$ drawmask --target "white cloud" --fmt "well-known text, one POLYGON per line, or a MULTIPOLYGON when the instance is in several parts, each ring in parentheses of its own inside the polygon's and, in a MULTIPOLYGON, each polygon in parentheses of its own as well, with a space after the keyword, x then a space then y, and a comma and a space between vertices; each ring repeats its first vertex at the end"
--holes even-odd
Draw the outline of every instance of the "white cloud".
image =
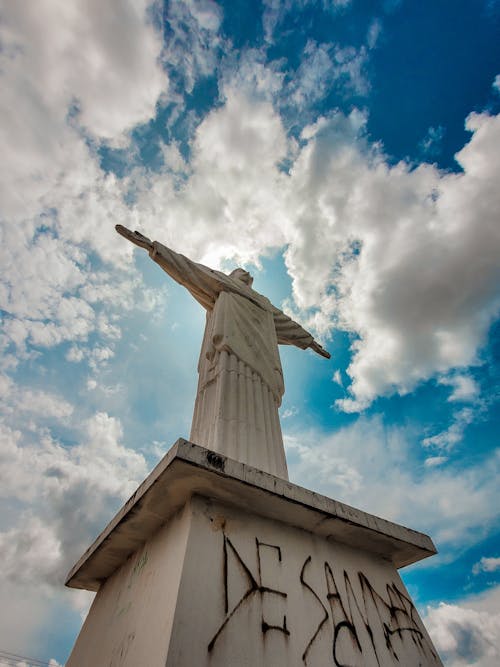
POLYGON ((496 75, 496 76, 492 85, 493 85, 493 88, 498 92, 500 92, 500 74, 498 75, 496 75))
MULTIPOLYGON (((36 5, 21 6, 17 3, 6 3, 3 9, 0 33, 4 47, 0 55, 2 95, 0 109, 3 156, 1 174, 3 215, 25 221, 35 214, 42 213, 49 226, 54 204, 54 190, 59 191, 61 177, 67 180, 67 172, 72 173, 69 181, 78 194, 85 189, 92 171, 89 153, 71 115, 73 109, 78 109, 77 118, 94 137, 117 140, 136 124, 147 120, 154 115, 156 102, 166 87, 166 78, 158 64, 161 46, 160 35, 146 21, 146 2, 111 1, 103 8, 100 3, 77 0, 70 5, 61 1, 40 0, 36 5)), ((9 237, 19 236, 19 231, 10 229, 9 237)))
POLYGON ((291 10, 295 10, 306 7, 309 5, 314 4, 316 8, 320 4, 323 11, 335 13, 343 10, 351 4, 352 0, 322 0, 321 4, 314 0, 301 0, 297 2, 294 0, 264 0, 263 25, 266 42, 267 41, 271 43, 274 41, 274 35, 281 24, 291 10))
MULTIPOLYGON (((447 377, 443 377, 438 380, 439 384, 451 387, 452 391, 447 400, 452 403, 462 402, 471 404, 452 413, 452 422, 446 429, 434 435, 426 437, 422 441, 423 447, 433 448, 443 453, 448 452, 462 441, 465 431, 469 425, 481 419, 485 412, 487 403, 479 398, 480 387, 471 376, 463 374, 455 374, 447 377)), ((442 456, 428 458, 425 465, 435 465, 434 461, 447 458, 442 456)))
MULTIPOLYGON (((93 134, 99 137, 111 139, 154 115, 156 101, 166 85, 166 78, 158 64, 161 48, 161 36, 146 20, 147 1, 112 1, 103 6, 100 2, 77 0, 69 5, 62 1, 41 0, 35 5, 21 6, 16 3, 7 3, 2 14, 2 31, 9 48, 6 58, 9 66, 3 75, 19 77, 18 90, 28 88, 31 93, 30 109, 31 119, 48 122, 48 110, 60 123, 73 105, 77 107, 79 121, 93 134)), ((33 132, 42 131, 42 124, 29 124, 33 132)), ((47 141, 40 133, 39 141, 47 141)))
POLYGON ((247 49, 236 57, 228 57, 220 72, 219 87, 222 99, 226 98, 234 93, 238 93, 256 101, 266 101, 274 104, 283 92, 285 73, 280 70, 281 62, 266 62, 266 54, 263 50, 247 49))
POLYGON ((367 40, 367 45, 369 49, 375 48, 378 42, 383 29, 381 20, 377 18, 372 20, 368 29, 367 40))
POLYGON ((432 447, 440 451, 449 451, 462 440, 466 428, 469 424, 473 423, 476 417, 474 410, 470 408, 464 408, 454 413, 451 425, 445 430, 435 435, 427 437, 421 442, 424 447, 432 447))
POLYGON ((479 386, 471 376, 460 374, 454 375, 455 376, 440 378, 439 383, 445 386, 450 386, 453 390, 448 399, 451 402, 468 402, 473 401, 479 396, 479 386))
POLYGON ((436 127, 429 127, 427 134, 419 143, 420 152, 427 158, 435 158, 441 151, 441 146, 445 131, 441 125, 436 127))
POLYGON ((107 364, 108 361, 114 357, 114 350, 109 347, 105 346, 97 346, 90 350, 89 353, 90 361, 89 365, 92 370, 97 370, 101 366, 107 364))
POLYGON ((170 3, 168 9, 168 27, 169 31, 162 59, 166 66, 172 74, 174 86, 176 78, 181 80, 176 84, 179 94, 191 93, 198 78, 208 76, 214 73, 218 61, 219 49, 223 48, 223 43, 218 33, 222 17, 222 11, 218 5, 211 0, 189 0, 181 2, 170 3))
POLYGON ((273 43, 273 35, 275 30, 286 14, 289 11, 292 4, 290 0, 264 0, 263 4, 264 8, 262 19, 265 37, 266 41, 273 43))
MULTIPOLYGON (((138 170, 123 181, 104 173, 73 125, 67 122, 68 103, 79 100, 79 121, 97 136, 115 137, 150 117, 167 83, 157 62, 161 47, 158 34, 144 19, 144 4, 119 3, 105 12, 73 3, 72 8, 46 3, 26 12, 9 5, 2 28, 7 48, 2 52, 7 124, 3 204, 10 221, 1 257, 6 277, 0 289, 1 306, 10 314, 5 323, 4 346, 25 353, 29 343, 41 348, 68 341, 85 343, 95 331, 119 338, 119 324, 106 316, 101 304, 129 307, 138 278, 89 268, 89 249, 114 266, 126 267, 132 252, 127 243, 116 243, 112 222, 134 225, 140 219, 142 228, 196 258, 217 264, 230 255, 242 261, 254 261, 269 248, 287 244, 286 262, 293 280, 295 301, 303 309, 320 307, 309 323, 324 334, 337 324, 356 335, 349 372, 351 395, 337 404, 345 410, 360 410, 381 394, 410 391, 418 382, 439 373, 476 363, 491 320, 498 311, 497 270, 498 151, 499 119, 485 115, 471 115, 467 123, 474 136, 457 156, 465 172, 445 175, 427 164, 413 170, 403 163, 389 168, 378 147, 370 146, 363 137, 365 117, 358 112, 321 119, 304 131, 302 149, 287 139, 283 124, 271 101, 282 94, 283 77, 274 66, 244 67, 246 61, 259 62, 256 52, 224 70, 221 92, 224 105, 210 113, 196 129, 188 179, 180 186, 174 174, 148 175, 138 170), (135 182, 139 196, 132 210, 123 203, 123 196, 135 182), (285 159, 292 162, 290 176, 279 169, 285 159), (127 37, 112 29, 115 16, 127 37), (80 39, 91 39, 89 49, 81 50, 80 39), (40 223, 52 233, 36 233, 40 223), (124 56, 123 43, 133 44, 124 56), (181 243, 176 230, 185 229, 181 243), (43 48, 53 42, 54 52, 43 48), (133 105, 128 91, 134 88, 133 105)), ((208 1, 171 4, 172 53, 164 53, 165 62, 175 53, 189 82, 214 71, 222 16, 218 6, 208 1)), ((296 93, 301 99, 320 94, 324 74, 348 79, 357 89, 364 56, 345 47, 309 44, 296 93)), ((168 169, 185 170, 177 147, 164 146, 168 169)))
POLYGON ((50 392, 32 389, 13 382, 12 379, 5 375, 0 375, 0 397, 2 400, 2 405, 1 412, 8 415, 14 415, 18 416, 24 413, 34 416, 46 418, 52 418, 65 421, 73 414, 73 406, 67 401, 60 396, 50 392))
POLYGON ((0 533, 0 554, 2 554, 3 570, 2 576, 12 581, 22 580, 29 581, 36 584, 49 578, 60 569, 62 557, 61 544, 53 529, 38 517, 29 517, 16 527, 0 533))
POLYGON ((436 465, 424 468, 416 457, 418 450, 410 433, 401 428, 385 428, 380 418, 361 419, 329 436, 313 432, 284 434, 290 477, 296 483, 388 519, 396 521, 430 534, 440 549, 460 542, 462 546, 485 534, 498 519, 497 496, 497 479, 500 463, 500 451, 492 454, 481 463, 464 470, 436 465))
MULTIPOLYGON (((498 311, 497 275, 498 235, 496 231, 498 152, 491 149, 498 142, 500 120, 486 115, 472 115, 467 123, 474 136, 459 154, 463 174, 443 174, 428 164, 413 170, 403 163, 389 168, 379 147, 369 145, 363 135, 366 118, 359 112, 320 119, 303 132, 301 147, 287 138, 281 119, 272 103, 282 95, 283 77, 275 66, 252 68, 261 56, 256 53, 226 67, 221 84, 222 105, 208 114, 195 131, 190 165, 184 166, 177 145, 165 146, 166 173, 148 175, 137 169, 124 181, 103 173, 77 131, 61 116, 62 94, 46 102, 45 115, 54 125, 33 136, 23 130, 28 127, 44 128, 43 119, 30 115, 11 135, 5 208, 19 224, 8 228, 2 259, 9 276, 0 289, 1 306, 12 315, 5 321, 4 347, 26 353, 26 345, 53 346, 65 341, 85 343, 95 331, 116 339, 120 336, 119 323, 107 315, 110 304, 119 309, 131 307, 139 279, 133 271, 127 275, 93 268, 89 263, 89 250, 116 267, 127 267, 133 250, 124 242, 117 244, 112 221, 135 226, 194 257, 216 265, 228 257, 251 262, 273 247, 287 245, 286 262, 293 281, 295 299, 300 309, 319 308, 308 323, 324 335, 336 325, 354 333, 350 396, 337 404, 345 410, 360 410, 379 395, 412 390, 417 383, 439 373, 476 363, 491 320, 498 311), (122 202, 128 189, 137 189, 137 200, 132 209, 122 202), (41 221, 52 233, 35 233, 41 221), (279 168, 287 160, 292 165, 289 175, 279 168), (17 197, 19 192, 30 193, 22 202, 17 197), (32 217, 44 210, 43 220, 32 217), (40 135, 50 146, 39 145, 40 135)), ((189 80, 214 70, 221 14, 212 2, 171 5, 171 27, 190 62, 184 63, 189 80)), ((36 39, 23 56, 4 56, 11 108, 27 108, 21 102, 30 90, 37 100, 50 85, 36 79, 35 56, 42 43, 36 39), (21 64, 28 77, 21 87, 17 75, 21 64)), ((150 87, 151 99, 159 97, 156 32, 132 11, 124 21, 145 53, 136 75, 150 87)), ((349 67, 357 59, 337 48, 326 52, 324 45, 310 45, 310 57, 305 63, 301 95, 317 90, 314 77, 328 60, 336 72, 349 67)), ((83 101, 88 100, 87 125, 102 133, 87 79, 78 65, 70 77, 66 65, 50 70, 51 79, 83 101)), ((8 44, 25 43, 44 14, 23 17, 14 8, 10 16, 8 44)), ((113 41, 94 49, 122 81, 121 47, 113 41)), ((148 117, 147 105, 114 122, 116 136, 126 125, 148 117)), ((77 22, 66 9, 62 34, 71 35, 77 22)), ((110 88, 123 108, 120 85, 110 88)), ((107 22, 103 32, 95 31, 93 39, 105 39, 107 22)), ((92 29, 93 13, 80 30, 92 29)), ((67 36, 70 57, 74 42, 67 36)))
POLYGON ((223 106, 210 112, 198 127, 193 143, 193 153, 191 161, 191 177, 180 192, 174 191, 171 181, 162 177, 156 178, 138 194, 137 217, 144 221, 140 226, 147 234, 198 260, 217 267, 223 258, 234 257, 241 262, 258 261, 259 254, 269 248, 282 245, 286 239, 287 220, 284 201, 287 188, 287 176, 279 170, 278 165, 288 154, 290 146, 280 119, 268 101, 252 97, 228 83, 223 90, 227 100, 223 106), (178 229, 183 230, 180 238, 178 229))
MULTIPOLYGON (((303 129, 301 147, 287 140, 281 119, 271 103, 255 92, 255 82, 247 79, 242 92, 230 78, 224 83, 225 104, 209 114, 196 130, 189 180, 177 192, 168 178, 153 179, 140 191, 134 215, 144 221, 144 231, 195 258, 216 265, 231 256, 240 261, 254 261, 269 248, 287 244, 285 259, 292 280, 295 301, 309 325, 324 336, 336 326, 355 334, 348 374, 351 378, 350 395, 336 404, 347 412, 363 409, 377 396, 411 391, 420 381, 458 369, 456 377, 468 377, 463 368, 478 363, 491 321, 499 311, 497 256, 500 250, 496 221, 500 195, 496 184, 500 158, 492 148, 500 139, 500 117, 472 114, 466 123, 473 136, 457 157, 465 171, 457 174, 445 173, 426 163, 415 169, 404 163, 389 167, 379 145, 370 145, 364 135, 366 117, 356 110, 346 117, 338 112, 303 129), (292 161, 289 174, 278 168, 286 159, 292 161), (185 230, 181 242, 176 231, 180 226, 185 230)), ((473 399, 473 381, 456 379, 453 400, 473 399)))
POLYGON ((72 346, 68 351, 66 354, 66 360, 70 361, 71 362, 77 363, 83 360, 84 356, 84 351, 76 346, 72 346))
POLYGON ((492 572, 496 571, 500 569, 500 557, 482 557, 478 563, 474 564, 472 570, 473 574, 478 574, 481 572, 492 572))
POLYGON ((473 665, 477 667, 496 667, 500 660, 500 614, 497 609, 500 601, 500 588, 496 588, 476 598, 472 598, 456 604, 449 604, 441 603, 438 607, 428 608, 424 619, 426 626, 441 657, 448 667, 463 667, 467 665, 473 665))
POLYGON ((0 385, 4 415, 0 422, 0 496, 2 507, 0 526, 1 593, 0 607, 9 609, 9 618, 3 617, 0 632, 0 644, 22 652, 36 653, 39 649, 39 628, 50 619, 55 610, 59 617, 64 604, 84 613, 90 602, 89 594, 73 594, 63 589, 63 581, 67 572, 102 529, 113 513, 145 477, 147 468, 144 456, 121 445, 123 435, 120 422, 102 412, 83 419, 77 410, 66 400, 55 394, 17 385, 10 379, 0 375, 0 385), (62 428, 73 445, 65 446, 52 435, 62 428))
POLYGON ((343 385, 343 383, 340 371, 338 368, 334 373, 332 377, 332 381, 342 387, 343 385))
MULTIPOLYGON (((68 341, 67 361, 86 361, 94 368, 112 360, 121 333, 118 315, 139 301, 145 313, 159 312, 165 303, 164 291, 144 290, 131 261, 132 247, 115 236, 113 222, 136 227, 194 258, 218 265, 226 258, 256 262, 269 248, 287 246, 286 259, 301 317, 311 308, 318 309, 310 321, 324 335, 337 324, 359 336, 353 350, 351 397, 341 405, 347 409, 360 409, 380 394, 409 391, 423 379, 474 363, 496 307, 496 229, 499 120, 485 115, 469 117, 472 139, 459 155, 464 174, 443 174, 427 164, 413 170, 404 164, 389 167, 379 147, 370 146, 363 134, 366 117, 358 111, 319 119, 303 132, 300 143, 289 139, 276 105, 283 94, 284 74, 255 52, 226 64, 220 83, 220 105, 200 122, 193 135, 191 161, 186 163, 176 142, 163 146, 164 172, 152 175, 139 168, 122 180, 101 171, 94 143, 86 144, 79 124, 95 137, 122 143, 132 125, 149 120, 167 82, 157 62, 160 49, 157 32, 144 21, 143 4, 111 3, 99 24, 100 3, 44 3, 25 12, 9 4, 1 30, 8 47, 1 53, 5 152, 1 175, 4 228, 0 259, 4 270, 0 290, 0 306, 7 311, 2 342, 8 354, 17 348, 18 357, 68 341), (129 190, 137 192, 137 201, 129 207, 122 199, 129 190), (119 18, 127 36, 112 30, 113 15, 119 18), (77 100, 80 112, 68 121, 68 109, 77 100)), ((120 423, 103 412, 84 420, 66 399, 3 379, 8 401, 2 431, 2 493, 20 508, 16 527, 4 512, 0 544, 5 572, 17 578, 18 586, 55 585, 121 501, 147 473, 143 456, 123 447, 120 423), (41 415, 67 427, 71 415, 73 447, 66 447, 39 420, 41 415), (44 554, 43 564, 31 562, 33 553, 44 554)), ((424 478, 411 469, 404 435, 372 419, 328 439, 287 438, 292 472, 298 480, 368 509, 412 524, 415 515, 444 542, 475 534, 493 521, 496 457, 462 474, 442 467, 444 456, 429 457, 424 478), (457 497, 467 497, 467 505, 454 502, 457 497)), ((171 3, 172 50, 162 54, 181 73, 187 93, 199 77, 215 72, 221 14, 215 3, 207 2, 171 3)), ((342 79, 360 91, 366 52, 311 45, 296 93, 298 102, 309 103, 324 93, 322 74, 336 84, 342 79)), ((463 372, 451 376, 451 401, 473 400, 474 389, 463 372)), ((110 394, 120 389, 90 377, 87 388, 110 394)))
POLYGON ((425 459, 424 464, 426 467, 430 468, 442 465, 448 461, 448 457, 444 456, 433 456, 425 459))
POLYGON ((291 87, 291 96, 289 100, 298 111, 302 111, 304 107, 307 107, 322 99, 335 88, 343 92, 347 91, 362 95, 367 93, 369 86, 368 82, 363 72, 367 59, 367 53, 364 45, 360 48, 333 46, 329 44, 317 44, 310 40, 305 46, 300 66, 293 76, 291 87))
POLYGON ((18 517, 18 525, 0 534, 0 552, 3 565, 1 575, 22 582, 44 583, 59 586, 66 572, 101 529, 110 512, 132 492, 148 471, 143 456, 123 447, 120 443, 122 432, 119 422, 104 413, 98 413, 81 425, 81 443, 66 448, 53 439, 48 431, 38 430, 33 436, 2 424, 1 477, 1 495, 23 508, 18 517))
POLYGON ((10 2, 3 7, 0 31, 2 42, 0 81, 3 95, 0 110, 3 157, 0 169, 2 211, 0 217, 3 237, 0 260, 4 269, 0 283, 0 306, 6 313, 1 343, 5 353, 16 351, 19 359, 27 357, 30 344, 43 349, 68 341, 85 343, 95 331, 116 340, 121 333, 111 313, 133 305, 132 292, 141 282, 133 269, 109 275, 90 254, 123 269, 130 263, 131 249, 116 242, 113 222, 127 222, 131 212, 123 201, 123 183, 100 169, 94 138, 120 142, 132 127, 153 117, 158 99, 166 91, 167 79, 158 62, 161 50, 161 35, 148 19, 147 2, 109 2, 104 9, 99 2, 51 2, 44 0, 26 8, 10 2), (94 137, 88 146, 79 126, 94 137))
POLYGON ((352 377, 351 398, 337 402, 344 410, 362 410, 378 395, 412 390, 418 382, 451 369, 476 364, 490 324, 500 307, 498 264, 500 245, 497 221, 500 198, 497 180, 500 169, 500 156, 494 148, 500 140, 500 116, 470 115, 466 127, 475 134, 457 156, 464 173, 446 174, 425 163, 414 169, 402 163, 389 167, 377 146, 369 146, 363 137, 364 117, 357 112, 347 118, 338 113, 319 122, 302 134, 308 141, 294 164, 291 177, 295 238, 292 234, 286 255, 297 304, 303 308, 321 307, 321 314, 310 321, 326 331, 334 323, 358 336, 352 346, 353 357, 347 373, 352 377))

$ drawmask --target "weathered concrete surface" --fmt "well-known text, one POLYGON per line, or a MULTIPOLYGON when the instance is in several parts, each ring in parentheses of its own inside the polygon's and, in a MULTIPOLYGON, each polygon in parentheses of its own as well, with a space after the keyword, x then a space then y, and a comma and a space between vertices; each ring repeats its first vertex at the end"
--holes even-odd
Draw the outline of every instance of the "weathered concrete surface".
POLYGON ((118 513, 70 572, 66 584, 71 587, 95 590, 171 516, 184 506, 187 499, 194 493, 227 502, 237 507, 250 508, 254 513, 310 531, 322 537, 329 538, 382 556, 392 561, 397 569, 437 553, 432 541, 428 536, 361 511, 200 447, 180 438, 118 513))
POLYGON ((67 585, 99 591, 66 667, 138 667, 216 667, 237 666, 308 667, 334 665, 393 665, 412 667, 441 664, 396 569, 436 552, 429 537, 354 509, 180 440, 142 485, 69 574, 67 585))
POLYGON ((164 666, 177 602, 178 589, 184 565, 184 559, 190 523, 188 507, 171 518, 167 526, 158 532, 149 542, 138 549, 102 586, 95 599, 69 659, 66 663, 66 667, 95 667, 114 666, 145 667, 164 666))

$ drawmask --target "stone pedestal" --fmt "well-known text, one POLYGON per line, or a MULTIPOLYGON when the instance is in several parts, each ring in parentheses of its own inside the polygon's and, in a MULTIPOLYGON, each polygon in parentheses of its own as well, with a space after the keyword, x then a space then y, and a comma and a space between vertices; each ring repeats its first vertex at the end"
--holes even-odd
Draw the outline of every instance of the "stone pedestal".
POLYGON ((66 585, 98 592, 66 667, 266 667, 324 667, 329 665, 413 667, 442 664, 396 569, 436 553, 429 537, 365 513, 180 439, 70 572, 66 585))

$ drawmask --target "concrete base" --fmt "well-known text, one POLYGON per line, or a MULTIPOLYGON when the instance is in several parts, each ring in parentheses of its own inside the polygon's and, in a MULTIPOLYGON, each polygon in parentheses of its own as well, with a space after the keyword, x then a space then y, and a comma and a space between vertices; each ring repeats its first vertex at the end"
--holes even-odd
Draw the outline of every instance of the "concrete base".
POLYGON ((431 540, 426 536, 352 508, 189 443, 179 440, 68 575, 67 586, 99 590, 66 667, 196 667, 259 666, 278 667, 342 665, 398 665, 407 667, 442 664, 396 569, 436 553, 431 540))

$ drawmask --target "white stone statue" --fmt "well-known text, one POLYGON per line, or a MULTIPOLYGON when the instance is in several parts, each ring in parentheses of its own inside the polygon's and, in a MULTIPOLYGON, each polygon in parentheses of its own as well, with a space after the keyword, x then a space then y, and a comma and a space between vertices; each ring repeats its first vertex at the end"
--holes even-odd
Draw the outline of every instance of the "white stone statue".
POLYGON ((175 280, 186 288, 206 310, 206 324, 198 366, 199 379, 190 438, 192 442, 285 479, 288 475, 278 412, 284 390, 283 376, 277 344, 294 345, 302 349, 310 348, 328 359, 331 355, 304 329, 272 304, 268 299, 251 288, 253 279, 245 269, 238 268, 227 275, 190 260, 156 241, 152 241, 138 232, 132 232, 121 225, 116 225, 117 232, 135 244, 149 251, 150 257, 175 280))

